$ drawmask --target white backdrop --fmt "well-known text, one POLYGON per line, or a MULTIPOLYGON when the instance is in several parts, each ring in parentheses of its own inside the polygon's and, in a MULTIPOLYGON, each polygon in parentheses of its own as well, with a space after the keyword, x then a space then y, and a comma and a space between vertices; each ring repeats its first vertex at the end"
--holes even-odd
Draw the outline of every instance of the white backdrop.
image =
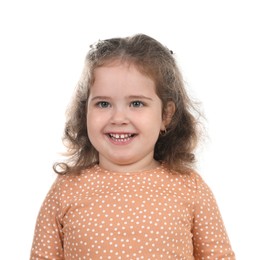
POLYGON ((80 1, 61 0, 47 1, 30 0, 20 1, 0 1, 0 65, 1 175, 0 187, 1 197, 0 231, 1 243, 0 258, 14 260, 29 258, 35 222, 41 204, 55 176, 51 168, 52 163, 58 158, 58 152, 62 152, 61 138, 64 125, 64 113, 83 66, 84 58, 90 44, 99 39, 143 33, 156 38, 175 52, 187 84, 192 95, 201 102, 207 121, 208 138, 201 147, 198 154, 199 159, 198 170, 214 192, 223 216, 229 236, 238 259, 242 260, 265 259, 267 254, 269 228, 268 197, 268 164, 269 128, 268 124, 269 52, 268 26, 269 22, 267 0, 239 1, 235 0, 221 1, 212 0, 196 1, 158 1, 154 0, 118 1, 80 1))

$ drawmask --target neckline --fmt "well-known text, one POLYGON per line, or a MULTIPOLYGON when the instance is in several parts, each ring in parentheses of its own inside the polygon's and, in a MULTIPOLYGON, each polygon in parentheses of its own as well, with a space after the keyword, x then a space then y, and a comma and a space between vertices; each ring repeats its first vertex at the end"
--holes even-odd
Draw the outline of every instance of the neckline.
POLYGON ((102 174, 118 176, 131 176, 147 174, 155 172, 159 172, 163 170, 165 166, 163 162, 161 162, 158 166, 151 169, 138 171, 134 172, 121 172, 111 171, 103 168, 98 164, 94 165, 94 167, 95 171, 102 174))

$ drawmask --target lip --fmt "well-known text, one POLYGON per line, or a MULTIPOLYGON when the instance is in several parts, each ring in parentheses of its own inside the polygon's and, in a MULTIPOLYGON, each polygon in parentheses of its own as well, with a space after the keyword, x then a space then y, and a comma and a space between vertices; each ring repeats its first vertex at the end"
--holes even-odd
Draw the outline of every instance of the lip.
POLYGON ((117 145, 123 145, 130 144, 134 139, 137 135, 138 134, 127 132, 129 133, 125 132, 107 132, 106 135, 109 141, 114 144, 117 145))

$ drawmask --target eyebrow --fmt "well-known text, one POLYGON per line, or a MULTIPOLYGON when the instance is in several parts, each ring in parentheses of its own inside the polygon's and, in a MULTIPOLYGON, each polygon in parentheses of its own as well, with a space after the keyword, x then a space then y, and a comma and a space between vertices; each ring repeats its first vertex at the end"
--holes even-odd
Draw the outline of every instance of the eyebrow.
MULTIPOLYGON (((147 97, 143 95, 131 95, 126 98, 131 99, 138 99, 138 100, 142 99, 142 100, 144 99, 152 101, 153 99, 149 97, 147 97)), ((108 96, 107 96, 96 96, 91 99, 92 100, 108 100, 112 98, 108 96)))
POLYGON ((106 100, 111 99, 109 97, 105 96, 96 96, 90 99, 93 100, 106 100))
POLYGON ((145 95, 132 95, 127 98, 132 99, 144 99, 152 101, 152 98, 144 96, 145 95))

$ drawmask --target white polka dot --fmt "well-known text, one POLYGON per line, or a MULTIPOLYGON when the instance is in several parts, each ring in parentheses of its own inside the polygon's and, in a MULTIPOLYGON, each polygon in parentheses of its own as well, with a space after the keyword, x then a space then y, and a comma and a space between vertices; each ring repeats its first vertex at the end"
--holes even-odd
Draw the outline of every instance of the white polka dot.
POLYGON ((221 255, 220 259, 235 259, 215 200, 210 190, 197 173, 193 173, 189 175, 172 174, 163 164, 160 168, 146 172, 122 174, 105 171, 98 166, 85 170, 82 175, 76 177, 68 176, 59 176, 47 196, 43 204, 37 221, 31 255, 31 259, 57 259, 61 258, 70 259, 150 259, 193 259, 193 255, 198 259, 216 259, 216 255, 221 255))

